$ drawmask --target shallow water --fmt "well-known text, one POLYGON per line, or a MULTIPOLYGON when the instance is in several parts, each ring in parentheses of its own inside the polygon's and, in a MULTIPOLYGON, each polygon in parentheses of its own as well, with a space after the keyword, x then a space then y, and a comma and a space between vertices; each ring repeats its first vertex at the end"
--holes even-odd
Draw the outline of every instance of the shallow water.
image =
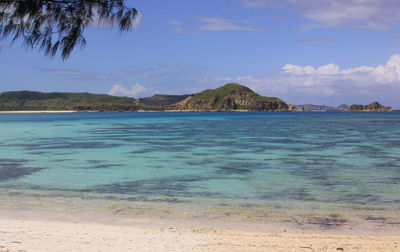
POLYGON ((360 212, 367 219, 377 215, 397 218, 400 211, 400 113, 346 113, 82 113, 60 114, 0 114, 0 188, 3 193, 17 190, 21 194, 31 195, 35 193, 68 197, 71 195, 116 201, 153 202, 181 205, 212 206, 227 206, 231 209, 253 210, 280 209, 290 212, 323 212, 331 215, 360 212))

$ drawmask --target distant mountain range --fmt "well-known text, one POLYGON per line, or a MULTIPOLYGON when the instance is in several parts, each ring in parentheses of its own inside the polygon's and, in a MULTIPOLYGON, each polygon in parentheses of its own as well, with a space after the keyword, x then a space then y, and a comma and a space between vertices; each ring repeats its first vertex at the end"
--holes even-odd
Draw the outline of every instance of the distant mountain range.
POLYGON ((158 94, 151 97, 137 99, 126 97, 120 97, 103 94, 77 93, 64 93, 58 92, 50 93, 46 93, 30 91, 24 91, 4 92, 0 94, 0 111, 21 111, 50 110, 97 111, 103 112, 110 111, 391 111, 391 107, 385 107, 377 102, 372 103, 368 105, 352 105, 351 107, 344 105, 337 107, 306 104, 307 105, 289 105, 280 99, 275 97, 267 97, 259 95, 247 87, 234 83, 229 83, 219 88, 205 90, 199 93, 183 95, 166 95, 158 94))

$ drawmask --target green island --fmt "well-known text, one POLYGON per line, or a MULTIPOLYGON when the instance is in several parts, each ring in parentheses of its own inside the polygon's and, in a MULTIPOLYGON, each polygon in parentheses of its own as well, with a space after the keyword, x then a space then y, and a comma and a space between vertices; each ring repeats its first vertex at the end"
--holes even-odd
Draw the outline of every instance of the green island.
POLYGON ((325 106, 313 105, 291 105, 286 103, 279 98, 262 96, 256 93, 248 87, 235 83, 229 83, 219 88, 213 89, 208 89, 198 93, 182 95, 169 95, 157 94, 151 97, 141 98, 137 99, 129 97, 122 97, 103 94, 79 93, 56 92, 48 93, 29 91, 20 91, 4 92, 0 94, 0 111, 64 111, 93 112, 123 112, 146 111, 253 111, 362 111, 392 111, 391 107, 386 107, 376 102, 366 105, 342 105, 337 108, 325 106))
POLYGON ((47 110, 77 110, 81 106, 92 106, 98 108, 117 109, 128 108, 133 108, 132 105, 136 105, 136 100, 133 98, 112 96, 104 94, 76 93, 63 93, 59 92, 47 93, 28 91, 16 91, 12 92, 4 92, 0 94, 0 111, 24 111, 47 110))

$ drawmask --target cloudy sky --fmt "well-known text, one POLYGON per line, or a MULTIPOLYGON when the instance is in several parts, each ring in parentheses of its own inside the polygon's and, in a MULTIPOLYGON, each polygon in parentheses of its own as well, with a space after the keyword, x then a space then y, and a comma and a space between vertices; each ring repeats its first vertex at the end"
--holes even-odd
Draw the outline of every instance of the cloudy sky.
POLYGON ((136 8, 142 13, 134 31, 120 35, 116 30, 92 26, 86 30, 87 47, 81 49, 77 48, 66 62, 57 57, 51 60, 43 56, 41 52, 26 50, 17 43, 10 45, 4 41, 0 42, 0 91, 21 90, 87 92, 140 97, 149 96, 156 93, 171 94, 186 94, 200 91, 207 88, 215 88, 229 82, 238 82, 265 96, 276 96, 291 104, 303 104, 307 103, 333 105, 360 103, 366 104, 376 100, 400 110, 400 0, 231 0, 205 0, 201 1, 187 0, 128 0, 128 5, 136 8))

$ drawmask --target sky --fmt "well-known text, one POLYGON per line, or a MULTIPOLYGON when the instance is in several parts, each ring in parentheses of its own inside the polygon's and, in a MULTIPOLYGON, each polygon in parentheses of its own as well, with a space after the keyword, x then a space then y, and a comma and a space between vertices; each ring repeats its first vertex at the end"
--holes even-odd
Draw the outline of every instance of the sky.
POLYGON ((278 97, 290 104, 315 104, 337 106, 341 104, 366 104, 376 101, 400 110, 400 1, 396 0, 224 0, 167 0, 127 0, 127 6, 136 8, 140 13, 136 21, 134 30, 122 34, 115 28, 98 27, 95 22, 85 30, 86 45, 83 49, 77 48, 65 62, 58 56, 50 60, 37 50, 26 50, 19 41, 11 45, 5 41, 0 41, 0 92, 21 90, 103 93, 122 96, 145 97, 158 93, 165 94, 189 94, 235 82, 249 87, 261 95, 278 97))

